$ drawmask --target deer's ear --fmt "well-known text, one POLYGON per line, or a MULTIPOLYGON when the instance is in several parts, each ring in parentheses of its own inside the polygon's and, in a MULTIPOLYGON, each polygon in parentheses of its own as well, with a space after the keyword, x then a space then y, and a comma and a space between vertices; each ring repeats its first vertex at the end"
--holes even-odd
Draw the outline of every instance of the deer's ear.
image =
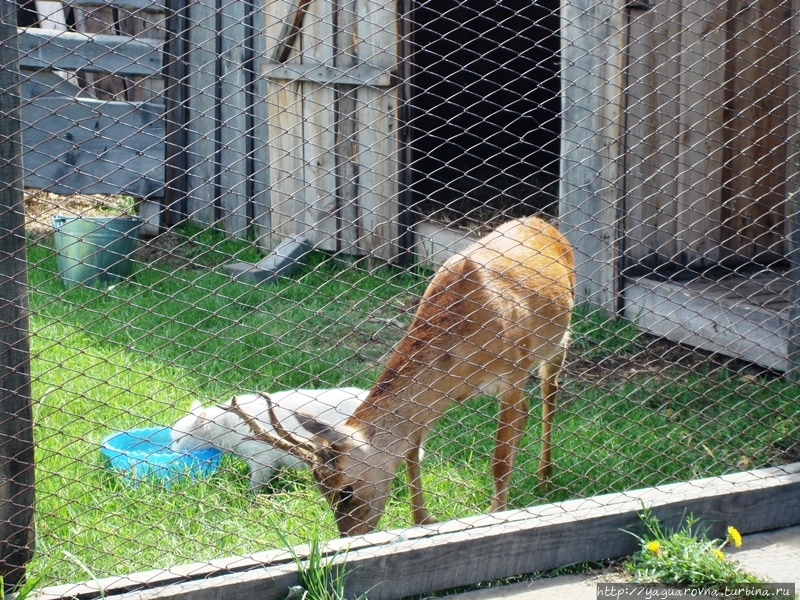
POLYGON ((295 415, 302 427, 312 434, 333 447, 338 446, 345 446, 353 440, 352 436, 353 432, 350 428, 342 425, 337 427, 320 421, 311 415, 298 410, 295 415))

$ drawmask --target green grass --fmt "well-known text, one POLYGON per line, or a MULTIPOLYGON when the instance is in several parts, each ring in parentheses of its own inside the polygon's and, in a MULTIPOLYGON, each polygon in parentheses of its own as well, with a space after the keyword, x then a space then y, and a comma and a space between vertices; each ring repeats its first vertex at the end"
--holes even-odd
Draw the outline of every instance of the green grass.
POLYGON ((594 360, 612 355, 627 354, 634 352, 637 348, 637 338, 641 337, 635 323, 622 319, 609 319, 601 310, 585 305, 580 305, 574 310, 573 328, 574 338, 571 344, 572 351, 577 353, 585 360, 594 360))
MULTIPOLYGON (((135 427, 172 424, 196 397, 207 403, 244 391, 344 385, 371 386, 380 370, 377 362, 399 338, 412 317, 407 309, 425 288, 426 278, 388 267, 370 270, 317 253, 299 276, 270 286, 256 287, 232 281, 215 268, 224 260, 258 260, 251 244, 232 241, 215 232, 187 230, 178 251, 196 262, 185 267, 140 264, 131 282, 105 288, 64 290, 58 279, 52 250, 44 246, 30 247, 31 333, 37 472, 37 548, 30 572, 42 574, 44 585, 87 579, 86 569, 98 578, 309 542, 315 530, 322 540, 336 535, 332 517, 307 471, 279 475, 265 494, 248 494, 246 466, 227 456, 218 472, 207 480, 128 486, 105 467, 98 443, 110 432, 135 427)), ((749 377, 730 370, 707 368, 701 371, 628 371, 586 381, 581 372, 566 374, 554 435, 556 468, 551 492, 539 494, 535 478, 540 412, 534 397, 527 432, 512 481, 511 504, 517 507, 730 472, 744 459, 753 467, 780 463, 781 451, 800 439, 795 415, 800 411, 800 390, 778 377, 749 377)), ((497 403, 480 397, 446 412, 426 446, 424 482, 431 511, 440 519, 472 516, 487 509, 492 489, 490 466, 497 403)), ((577 315, 574 349, 592 360, 637 353, 644 342, 628 322, 608 322, 587 310, 577 315)), ((403 477, 399 477, 381 527, 394 529, 411 523, 403 477)))

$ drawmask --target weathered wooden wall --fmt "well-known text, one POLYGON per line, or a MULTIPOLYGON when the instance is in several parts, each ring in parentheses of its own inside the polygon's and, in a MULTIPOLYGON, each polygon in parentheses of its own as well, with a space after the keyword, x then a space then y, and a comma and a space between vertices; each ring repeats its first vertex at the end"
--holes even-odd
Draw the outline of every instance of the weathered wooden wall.
POLYGON ((790 22, 793 0, 772 0, 712 2, 704 0, 659 0, 647 11, 631 11, 626 34, 627 62, 623 112, 623 173, 624 253, 627 265, 640 264, 652 268, 667 264, 700 267, 721 263, 738 264, 753 261, 768 263, 786 255, 787 129, 791 98, 788 87, 791 71, 789 59, 790 22))
POLYGON ((632 266, 678 269, 749 263, 770 264, 787 257, 787 200, 793 169, 789 125, 798 108, 791 86, 798 67, 791 40, 796 36, 791 16, 798 11, 798 0, 772 0, 712 2, 708 0, 656 0, 623 4, 574 0, 562 7, 562 85, 563 119, 560 203, 560 216, 564 229, 577 251, 578 299, 618 312, 621 301, 621 272, 632 266))
POLYGON ((163 196, 164 184, 165 131, 161 98, 163 87, 162 69, 165 10, 162 3, 139 0, 116 0, 97 7, 95 0, 74 0, 80 32, 65 31, 64 17, 53 2, 46 2, 50 18, 42 21, 43 27, 20 28, 16 39, 19 46, 23 96, 21 109, 25 178, 25 186, 63 194, 87 193, 114 194, 126 193, 147 199, 163 196), (135 36, 121 32, 123 23, 135 36), (108 16, 109 22, 100 20, 100 14, 108 16))
POLYGON ((262 246, 269 247, 285 237, 303 233, 316 248, 359 254, 373 254, 389 260, 396 256, 398 231, 397 93, 391 75, 397 61, 397 15, 390 0, 271 2, 266 7, 235 0, 196 0, 190 4, 187 103, 188 108, 186 158, 189 176, 187 216, 204 224, 217 224, 230 234, 243 238, 252 233, 262 246))
POLYGON ((389 260, 397 256, 399 163, 397 134, 398 86, 391 76, 398 60, 397 17, 395 3, 387 0, 350 0, 343 2, 316 0, 310 3, 272 2, 266 18, 266 60, 260 70, 268 81, 267 90, 269 129, 272 233, 278 237, 305 233, 318 248, 355 254, 370 254, 389 260))

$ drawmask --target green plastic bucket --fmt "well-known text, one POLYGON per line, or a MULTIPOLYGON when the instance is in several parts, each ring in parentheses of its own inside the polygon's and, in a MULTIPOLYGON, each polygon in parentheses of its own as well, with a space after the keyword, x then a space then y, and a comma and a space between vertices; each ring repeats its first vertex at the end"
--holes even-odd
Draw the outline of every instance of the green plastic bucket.
POLYGON ((92 285, 96 283, 112 283, 128 277, 131 272, 130 256, 135 250, 138 242, 141 219, 137 217, 68 217, 60 216, 53 217, 54 235, 54 244, 57 255, 57 264, 60 278, 67 287, 79 285, 92 285))

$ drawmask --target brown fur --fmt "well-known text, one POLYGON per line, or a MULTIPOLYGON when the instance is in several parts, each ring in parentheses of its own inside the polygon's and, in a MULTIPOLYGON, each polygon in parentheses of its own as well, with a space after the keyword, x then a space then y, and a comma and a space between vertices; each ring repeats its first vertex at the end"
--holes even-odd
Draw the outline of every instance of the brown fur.
POLYGON ((543 485, 551 475, 550 437, 558 380, 568 342, 574 283, 572 249, 557 229, 537 217, 506 223, 445 263, 426 290, 414 320, 370 394, 345 425, 335 431, 306 419, 306 427, 317 435, 317 454, 327 453, 325 467, 314 471, 319 485, 335 512, 338 528, 344 536, 372 531, 384 510, 395 471, 404 458, 407 464, 414 523, 434 522, 424 506, 419 467, 419 451, 429 430, 451 402, 462 402, 483 392, 497 396, 501 407, 492 470, 496 487, 490 510, 505 510, 510 476, 528 413, 524 387, 534 367, 539 366, 543 403, 542 449, 538 474, 543 485))

